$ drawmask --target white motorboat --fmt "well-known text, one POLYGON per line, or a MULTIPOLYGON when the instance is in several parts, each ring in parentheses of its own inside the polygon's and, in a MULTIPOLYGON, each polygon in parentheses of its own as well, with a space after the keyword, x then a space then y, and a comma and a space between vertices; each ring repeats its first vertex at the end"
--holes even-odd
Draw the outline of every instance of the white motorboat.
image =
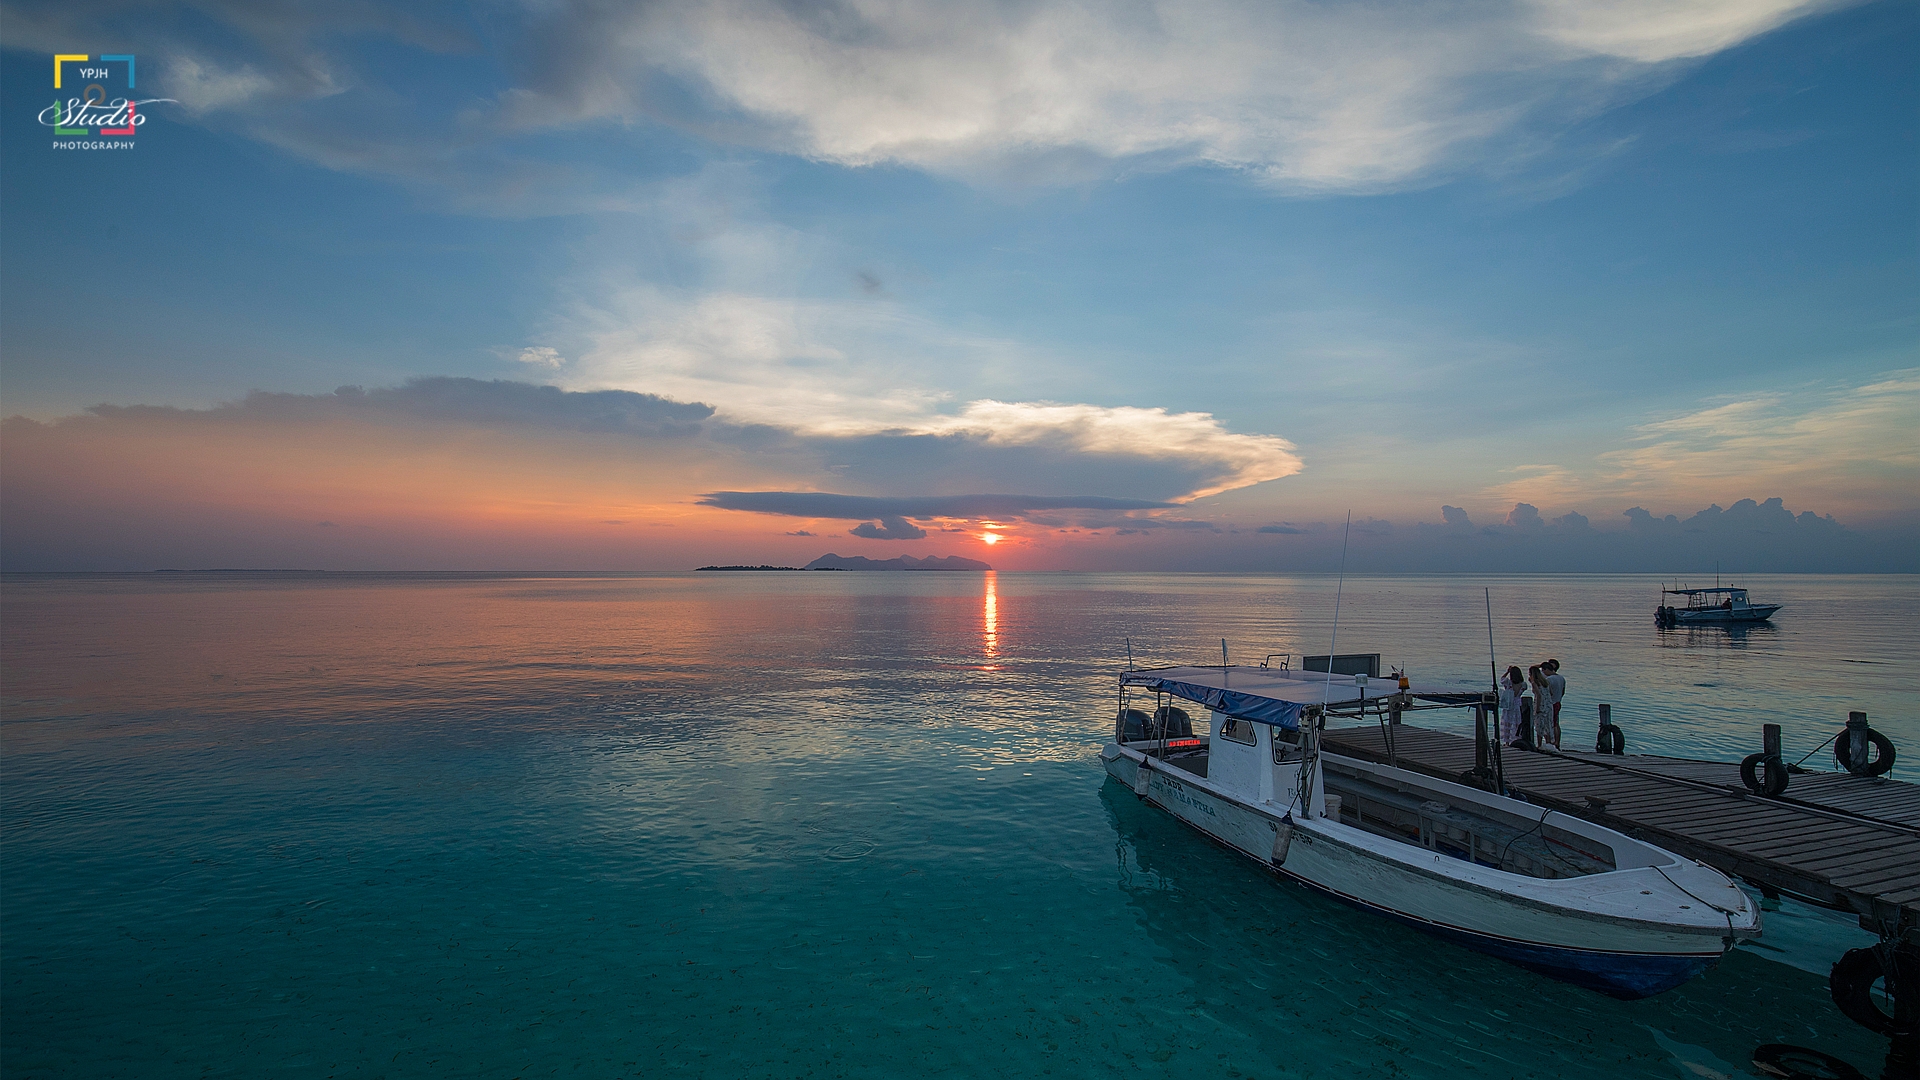
POLYGON ((1323 751, 1318 736, 1328 717, 1380 717, 1428 707, 1486 707, 1482 692, 1408 686, 1368 697, 1367 677, 1237 666, 1125 671, 1114 741, 1100 753, 1108 773, 1140 797, 1290 880, 1527 968, 1620 998, 1641 998, 1675 987, 1712 966, 1736 941, 1761 932, 1758 908, 1736 884, 1716 870, 1585 820, 1483 790, 1323 751), (1205 710, 1206 728, 1198 731, 1182 704, 1205 710))
POLYGON ((1668 628, 1693 625, 1733 625, 1759 623, 1769 620, 1783 605, 1751 602, 1747 589, 1734 587, 1662 589, 1663 602, 1656 612, 1656 625, 1668 628), (1667 596, 1686 597, 1684 604, 1665 603, 1667 596))

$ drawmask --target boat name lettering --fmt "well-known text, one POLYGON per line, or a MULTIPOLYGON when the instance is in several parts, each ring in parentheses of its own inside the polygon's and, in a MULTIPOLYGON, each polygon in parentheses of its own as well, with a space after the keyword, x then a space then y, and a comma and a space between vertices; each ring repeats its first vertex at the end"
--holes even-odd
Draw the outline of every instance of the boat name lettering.
POLYGON ((1212 816, 1216 816, 1214 808, 1189 796, 1178 782, 1156 775, 1153 786, 1157 791, 1165 794, 1177 801, 1212 816))

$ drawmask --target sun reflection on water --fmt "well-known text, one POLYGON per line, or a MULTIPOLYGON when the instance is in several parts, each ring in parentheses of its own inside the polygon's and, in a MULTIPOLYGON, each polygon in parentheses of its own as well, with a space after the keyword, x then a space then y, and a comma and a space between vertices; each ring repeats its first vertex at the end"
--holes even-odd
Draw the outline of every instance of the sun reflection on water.
POLYGON ((983 617, 983 654, 990 660, 998 657, 997 624, 997 591, 996 571, 989 570, 984 572, 983 617))

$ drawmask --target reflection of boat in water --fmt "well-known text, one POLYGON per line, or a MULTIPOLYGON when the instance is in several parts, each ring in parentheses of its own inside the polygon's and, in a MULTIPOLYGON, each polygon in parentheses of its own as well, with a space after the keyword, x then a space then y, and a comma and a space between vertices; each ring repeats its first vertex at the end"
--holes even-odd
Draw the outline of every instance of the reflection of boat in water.
POLYGON ((1663 603, 1656 611, 1656 624, 1666 628, 1697 625, 1745 625, 1765 622, 1783 606, 1778 604, 1752 603, 1746 589, 1731 587, 1693 589, 1679 588, 1663 590, 1663 603), (1667 596, 1686 597, 1685 604, 1677 605, 1664 602, 1667 596))
POLYGON ((1404 686, 1392 695, 1367 697, 1366 677, 1225 666, 1127 671, 1122 677, 1122 703, 1114 740, 1100 754, 1109 774, 1149 802, 1277 873, 1345 901, 1540 972, 1622 998, 1640 998, 1674 987, 1712 966, 1737 939, 1759 934, 1759 913, 1743 892, 1719 872, 1589 822, 1466 786, 1324 752, 1317 734, 1328 716, 1377 717, 1421 708, 1486 707, 1481 692, 1404 686), (1199 732, 1177 700, 1206 709, 1208 729, 1199 732), (1157 710, 1131 708, 1132 694, 1155 692, 1157 710))

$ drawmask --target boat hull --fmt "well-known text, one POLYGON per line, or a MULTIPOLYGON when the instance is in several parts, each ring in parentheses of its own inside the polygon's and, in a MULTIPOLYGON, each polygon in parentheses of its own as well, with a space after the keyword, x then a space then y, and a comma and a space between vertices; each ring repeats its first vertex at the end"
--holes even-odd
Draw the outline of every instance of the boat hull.
MULTIPOLYGON (((1731 944, 1731 934, 1724 938, 1697 928, 1685 929, 1599 916, 1481 888, 1387 858, 1341 835, 1358 831, 1323 819, 1298 821, 1213 791, 1203 781, 1162 768, 1149 768, 1143 799, 1282 876, 1344 902, 1548 976, 1622 999, 1644 998, 1678 986, 1713 966, 1731 944)), ((1139 792, 1140 762, 1129 752, 1103 756, 1109 775, 1139 792)))
POLYGON ((1282 868, 1269 868, 1281 875, 1334 897, 1354 907, 1384 915, 1457 944, 1565 982, 1624 1000, 1636 1000, 1671 990, 1714 967, 1724 953, 1718 951, 1708 954, 1645 952, 1615 952, 1573 948, 1519 940, 1451 926, 1376 905, 1335 891, 1282 868))
POLYGON ((1719 625, 1767 622, 1782 605, 1758 605, 1729 611, 1724 609, 1675 609, 1674 618, 1677 625, 1719 625))

